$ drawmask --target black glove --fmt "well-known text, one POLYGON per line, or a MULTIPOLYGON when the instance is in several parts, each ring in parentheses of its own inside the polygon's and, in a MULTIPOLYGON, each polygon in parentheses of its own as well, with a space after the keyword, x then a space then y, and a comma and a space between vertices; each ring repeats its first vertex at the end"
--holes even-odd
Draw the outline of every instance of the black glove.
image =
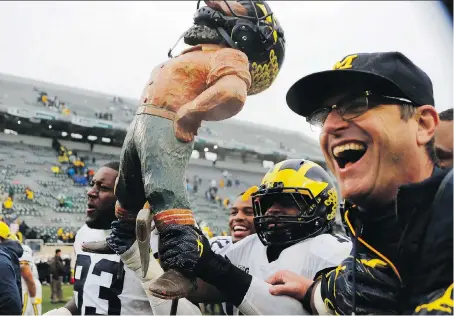
POLYGON ((117 220, 112 222, 112 231, 109 237, 107 237, 107 243, 111 249, 115 251, 119 256, 125 252, 132 246, 136 239, 135 226, 135 221, 121 221, 117 220))
POLYGON ((352 301, 354 290, 356 294, 355 299, 355 314, 398 314, 398 303, 397 299, 400 288, 400 281, 389 266, 383 261, 379 259, 374 259, 364 254, 358 254, 356 259, 355 290, 353 286, 353 257, 351 256, 344 260, 337 268, 322 276, 321 285, 321 294, 327 308, 335 311, 336 313, 345 315, 353 313, 353 303, 352 301))
POLYGON ((171 268, 179 270, 180 272, 189 277, 195 277, 197 273, 197 266, 201 264, 201 260, 214 255, 210 247, 209 241, 200 230, 193 226, 170 224, 160 233, 159 256, 161 264, 166 268, 171 268))

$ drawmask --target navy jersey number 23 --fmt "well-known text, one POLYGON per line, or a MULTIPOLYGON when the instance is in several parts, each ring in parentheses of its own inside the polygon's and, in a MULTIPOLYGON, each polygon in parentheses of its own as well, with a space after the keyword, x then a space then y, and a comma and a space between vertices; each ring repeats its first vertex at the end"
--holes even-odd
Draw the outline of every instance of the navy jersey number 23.
MULTIPOLYGON (((91 274, 99 276, 103 273, 107 273, 111 275, 111 283, 109 288, 98 284, 99 294, 98 299, 107 301, 108 307, 108 315, 120 315, 121 309, 121 301, 119 297, 123 290, 124 276, 125 272, 122 262, 116 262, 106 259, 102 259, 94 265, 91 274)), ((96 307, 89 306, 85 306, 85 310, 82 314, 84 288, 92 261, 90 256, 86 255, 78 254, 75 266, 75 271, 80 268, 80 277, 75 279, 74 287, 74 291, 77 291, 78 301, 78 313, 81 315, 100 315, 96 313, 96 307)))

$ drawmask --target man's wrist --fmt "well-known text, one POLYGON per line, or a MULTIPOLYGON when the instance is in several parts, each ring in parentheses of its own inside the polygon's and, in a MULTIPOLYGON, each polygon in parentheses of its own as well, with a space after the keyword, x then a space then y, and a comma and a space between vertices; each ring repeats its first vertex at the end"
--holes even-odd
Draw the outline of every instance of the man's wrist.
POLYGON ((312 312, 313 308, 313 303, 312 305, 313 299, 313 291, 315 287, 319 281, 314 281, 308 288, 303 298, 302 302, 303 306, 308 312, 312 312))

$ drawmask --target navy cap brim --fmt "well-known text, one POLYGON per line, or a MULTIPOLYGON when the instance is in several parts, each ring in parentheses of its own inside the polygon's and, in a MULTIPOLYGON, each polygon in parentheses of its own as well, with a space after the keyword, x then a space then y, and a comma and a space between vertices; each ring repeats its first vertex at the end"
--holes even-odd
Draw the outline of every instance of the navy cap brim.
POLYGON ((329 70, 311 74, 300 79, 291 87, 287 93, 286 98, 287 103, 290 109, 301 116, 306 117, 316 110, 336 103, 336 97, 340 98, 350 93, 359 93, 368 90, 377 93, 384 93, 395 96, 406 97, 394 82, 382 76, 367 71, 353 70, 329 70), (328 100, 331 104, 327 104, 328 100))

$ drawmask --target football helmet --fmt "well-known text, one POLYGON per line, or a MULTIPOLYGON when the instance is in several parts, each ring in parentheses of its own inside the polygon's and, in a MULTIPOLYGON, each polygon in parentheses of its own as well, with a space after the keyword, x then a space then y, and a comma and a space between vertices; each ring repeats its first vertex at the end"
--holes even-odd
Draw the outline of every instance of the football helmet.
MULTIPOLYGON (((283 63, 285 55, 285 42, 284 31, 266 1, 261 0, 207 1, 208 6, 200 7, 200 0, 197 5, 197 10, 194 16, 194 25, 181 36, 187 45, 208 44, 224 44, 245 53, 248 57, 252 82, 247 95, 253 95, 261 92, 269 88, 276 78, 283 63), (244 15, 235 14, 232 8, 232 2, 239 3, 248 14, 244 15), (214 2, 222 2, 226 6, 217 4, 214 2)), ((176 45, 169 50, 168 56, 172 58, 172 51, 176 45)))
POLYGON ((290 245, 331 230, 338 208, 338 195, 335 187, 328 173, 319 165, 311 161, 303 159, 290 159, 281 162, 272 167, 264 177, 259 187, 249 189, 243 197, 250 195, 253 201, 254 221, 257 234, 264 245, 290 245), (267 211, 276 203, 283 208, 296 207, 299 212, 295 215, 268 215, 267 211))

